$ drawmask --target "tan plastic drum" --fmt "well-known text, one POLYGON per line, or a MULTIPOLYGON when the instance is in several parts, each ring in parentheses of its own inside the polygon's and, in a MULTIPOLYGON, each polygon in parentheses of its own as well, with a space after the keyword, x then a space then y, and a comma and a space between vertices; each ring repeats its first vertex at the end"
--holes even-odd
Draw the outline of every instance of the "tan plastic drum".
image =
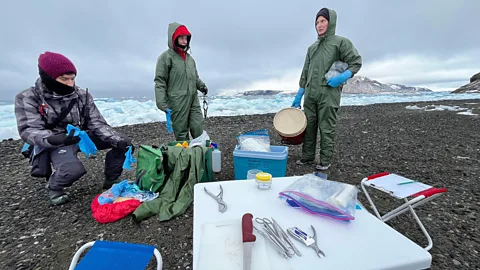
POLYGON ((303 143, 303 137, 307 124, 307 120, 305 115, 303 111, 299 109, 295 108, 284 108, 277 113, 274 118, 273 123, 275 129, 282 139, 282 143, 295 145, 303 143))

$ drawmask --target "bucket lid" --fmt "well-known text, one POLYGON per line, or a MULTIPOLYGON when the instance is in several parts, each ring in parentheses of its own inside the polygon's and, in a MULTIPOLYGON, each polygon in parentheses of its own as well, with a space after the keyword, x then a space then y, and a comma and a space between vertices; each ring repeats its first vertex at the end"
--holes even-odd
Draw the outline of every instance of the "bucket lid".
POLYGON ((289 137, 298 135, 302 133, 305 129, 307 125, 307 120, 305 115, 303 111, 297 108, 284 108, 277 113, 274 118, 273 123, 275 129, 280 135, 289 137))

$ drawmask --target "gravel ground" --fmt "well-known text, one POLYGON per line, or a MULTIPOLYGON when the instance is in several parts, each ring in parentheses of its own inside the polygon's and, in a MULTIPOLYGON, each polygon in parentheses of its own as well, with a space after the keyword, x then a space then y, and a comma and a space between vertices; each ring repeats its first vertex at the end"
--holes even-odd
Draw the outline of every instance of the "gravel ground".
MULTIPOLYGON (((356 184, 365 176, 378 172, 389 171, 425 181, 433 185, 447 187, 450 192, 417 211, 433 238, 434 246, 430 251, 433 257, 432 269, 480 269, 480 262, 478 258, 480 233, 478 223, 480 203, 479 195, 480 159, 480 117, 463 115, 448 111, 434 111, 406 110, 405 106, 434 104, 455 105, 472 108, 474 113, 480 113, 480 100, 383 104, 364 106, 342 107, 338 128, 334 162, 328 173, 330 179, 356 184)), ((4 190, 0 196, 0 269, 67 269, 73 254, 83 243, 100 239, 151 244, 159 247, 164 259, 164 269, 192 269, 192 237, 193 215, 192 206, 180 217, 161 223, 154 217, 135 225, 129 217, 114 223, 106 224, 97 223, 91 216, 90 204, 95 195, 101 192, 105 151, 100 151, 96 158, 85 161, 88 173, 68 190, 75 201, 55 208, 49 205, 44 188, 45 180, 30 177, 27 162, 18 152, 22 142, 12 140, 0 142, 0 164, 3 171, 0 182, 4 190)), ((216 176, 219 181, 233 179, 233 150, 235 143, 235 136, 245 131, 267 127, 271 133, 272 144, 280 145, 280 138, 275 132, 272 125, 274 114, 261 115, 207 118, 207 129, 212 139, 220 144, 223 157, 222 172, 216 176)), ((174 139, 167 132, 163 122, 119 127, 121 131, 132 137, 135 144, 162 144, 174 139)), ((388 224, 423 246, 426 240, 413 221, 405 217, 397 217, 388 224)), ((300 156, 302 146, 291 146, 289 152, 287 175, 298 175, 313 172, 313 166, 299 167, 294 164, 300 156)), ((380 201, 381 210, 396 204, 388 198, 380 201)), ((129 171, 124 176, 133 179, 133 173, 129 171)), ((366 204, 364 195, 359 193, 359 199, 366 204)), ((383 195, 374 193, 375 198, 383 195)))

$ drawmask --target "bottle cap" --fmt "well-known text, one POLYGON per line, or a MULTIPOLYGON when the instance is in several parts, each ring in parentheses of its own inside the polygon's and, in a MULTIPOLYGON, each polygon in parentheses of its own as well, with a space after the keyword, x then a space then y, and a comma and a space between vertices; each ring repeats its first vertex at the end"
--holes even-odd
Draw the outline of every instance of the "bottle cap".
POLYGON ((268 173, 262 172, 256 174, 256 179, 260 181, 270 181, 272 177, 272 175, 268 173))

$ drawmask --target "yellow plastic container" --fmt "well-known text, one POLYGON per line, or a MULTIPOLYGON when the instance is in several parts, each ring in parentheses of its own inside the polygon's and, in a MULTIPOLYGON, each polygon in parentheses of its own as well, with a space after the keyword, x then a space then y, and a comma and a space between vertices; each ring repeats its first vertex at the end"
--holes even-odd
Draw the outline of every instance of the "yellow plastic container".
POLYGON ((272 175, 268 173, 264 172, 261 172, 256 174, 256 184, 258 189, 268 189, 271 187, 272 181, 272 175))

